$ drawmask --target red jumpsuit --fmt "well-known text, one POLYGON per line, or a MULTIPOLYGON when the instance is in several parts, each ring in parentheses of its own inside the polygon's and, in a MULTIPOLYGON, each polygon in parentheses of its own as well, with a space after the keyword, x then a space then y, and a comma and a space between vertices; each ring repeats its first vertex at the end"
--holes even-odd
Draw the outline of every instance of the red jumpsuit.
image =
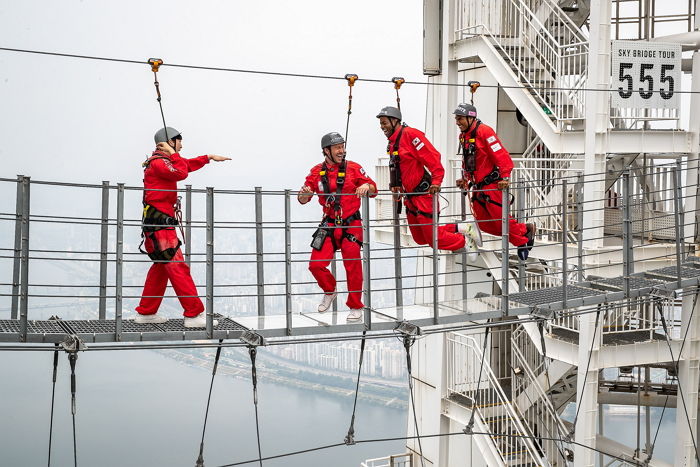
MULTIPOLYGON (((169 279, 183 308, 185 317, 194 317, 201 313, 204 309, 191 275, 189 266, 185 262, 179 247, 171 261, 154 263, 148 271, 141 299, 136 311, 143 315, 155 314, 158 310, 169 279)), ((156 150, 150 162, 144 171, 144 202, 172 217, 176 216, 174 206, 177 201, 177 182, 186 179, 189 173, 199 169, 210 161, 207 155, 185 160, 177 153, 170 155, 156 150), (149 191, 151 190, 172 190, 170 191, 149 191)), ((154 232, 162 249, 178 247, 178 239, 175 227, 167 227, 154 232)))
MULTIPOLYGON (((501 178, 510 176, 513 166, 513 162, 508 152, 492 128, 482 122, 477 128, 475 140, 476 147, 475 156, 476 168, 472 175, 464 170, 464 161, 462 166, 464 179, 469 180, 472 184, 482 182, 494 169, 498 169, 501 178)), ((502 191, 498 189, 497 182, 482 186, 478 191, 472 188, 471 199, 472 212, 481 230, 496 236, 502 236, 502 191)), ((515 246, 525 245, 529 239, 525 236, 528 227, 523 223, 519 223, 509 215, 509 242, 515 246)), ((463 151, 467 151, 468 140, 471 136, 473 129, 471 126, 467 131, 460 134, 460 141, 463 151)))
MULTIPOLYGON (((336 291, 336 279, 328 268, 336 250, 340 249, 343 258, 343 262, 346 272, 348 293, 347 306, 351 309, 358 309, 363 308, 362 298, 363 278, 361 254, 361 244, 363 236, 360 218, 355 219, 350 221, 345 229, 339 228, 333 228, 323 243, 321 250, 312 249, 309 267, 310 271, 323 291, 329 293, 336 291), (342 230, 356 238, 357 242, 345 237, 342 230)), ((346 175, 341 193, 348 193, 340 197, 341 216, 343 220, 358 213, 361 206, 361 199, 354 195, 356 188, 366 183, 370 184, 375 190, 370 196, 375 197, 377 191, 376 184, 366 173, 360 165, 351 161, 346 161, 346 175)), ((318 164, 312 168, 305 181, 304 185, 312 189, 318 196, 319 202, 323 208, 324 217, 330 218, 328 225, 332 227, 335 216, 333 204, 329 202, 328 197, 325 193, 320 173, 324 164, 318 164)), ((337 182, 339 164, 327 164, 327 174, 330 194, 334 194, 337 188, 337 182)))
MULTIPOLYGON (((398 148, 401 179, 403 191, 407 193, 414 192, 424 176, 424 168, 428 169, 432 177, 431 185, 441 185, 444 175, 444 169, 441 163, 441 155, 426 138, 424 133, 416 129, 404 126, 398 148)), ((415 242, 421 245, 433 245, 433 229, 432 222, 433 202, 432 195, 427 194, 406 196, 404 201, 410 231, 415 242)), ((457 224, 438 225, 438 236, 437 240, 438 248, 453 251, 465 247, 465 239, 463 235, 457 232, 457 224)), ((402 127, 397 127, 396 131, 389 137, 389 147, 392 152, 402 127)))

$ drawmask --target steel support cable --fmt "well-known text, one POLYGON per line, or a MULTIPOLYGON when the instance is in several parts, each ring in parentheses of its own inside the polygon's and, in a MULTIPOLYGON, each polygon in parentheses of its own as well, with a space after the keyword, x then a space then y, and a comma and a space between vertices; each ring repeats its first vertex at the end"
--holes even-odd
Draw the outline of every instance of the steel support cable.
POLYGON ((162 104, 162 100, 157 73, 159 71, 159 67, 164 64, 161 59, 150 58, 147 63, 150 64, 154 75, 154 84, 156 92, 158 105, 159 105, 160 112, 162 119, 164 132, 167 140, 169 141, 167 131, 167 127, 166 123, 162 104))
MULTIPOLYGON (((338 80, 345 79, 341 76, 324 75, 305 73, 276 72, 274 71, 243 69, 185 64, 168 63, 161 66, 180 68, 213 71, 218 71, 287 77, 338 80)), ((5 47, 0 47, 0 51, 12 52, 72 58, 143 65, 145 61, 131 59, 75 54, 5 47)), ((617 92, 617 89, 584 88, 579 87, 548 87, 547 90, 568 91, 617 92)), ((404 84, 410 84, 430 86, 437 86, 468 87, 468 84, 456 83, 440 83, 429 81, 405 81, 404 84)), ((491 88, 518 89, 534 90, 534 86, 523 84, 519 86, 513 85, 495 85, 481 84, 480 87, 491 88)), ((392 81, 387 79, 363 78, 362 81, 377 83, 387 83, 392 81)), ((653 90, 647 91, 640 89, 632 89, 633 93, 657 93, 666 92, 663 90, 653 90)), ((684 90, 673 90, 679 94, 698 94, 700 91, 684 90)))
POLYGON ((413 392, 412 373, 412 367, 411 362, 410 349, 415 341, 415 336, 405 335, 403 338, 403 343, 406 353, 406 357, 409 388, 409 396, 411 401, 413 412, 414 424, 416 432, 416 438, 418 443, 420 459, 421 459, 421 466, 425 467, 422 449, 422 445, 418 425, 417 415, 415 407, 415 400, 413 392))
POLYGON ((68 355, 71 372, 71 405, 72 425, 73 443, 74 463, 74 467, 78 466, 77 457, 77 448, 76 425, 76 421, 75 417, 76 413, 76 380, 75 369, 78 356, 77 354, 77 350, 73 351, 70 351, 68 355))
POLYGON ((484 332, 484 340, 481 359, 480 366, 475 395, 469 421, 468 422, 463 431, 467 434, 472 433, 475 420, 475 415, 477 407, 477 398, 479 398, 480 384, 483 372, 485 358, 488 339, 489 332, 490 328, 486 328, 484 332))
MULTIPOLYGON (((581 399, 585 393, 586 383, 592 357, 593 349, 595 342, 597 332, 599 325, 599 321, 601 313, 600 307, 599 305, 597 310, 594 328, 594 331, 591 342, 591 345, 589 349, 585 375, 584 376, 584 380, 582 386, 581 385, 582 390, 581 399)), ((572 426, 572 430, 569 435, 573 435, 575 429, 582 404, 580 402, 577 404, 577 408, 572 426)))
MULTIPOLYGON (((665 318, 661 306, 659 306, 659 313, 665 333, 665 340, 669 349, 670 355, 677 375, 680 376, 679 367, 679 362, 682 357, 682 351, 688 335, 694 312, 696 302, 694 301, 686 330, 677 359, 674 356, 670 341, 669 332, 665 318)), ((694 434, 693 433, 693 425, 689 416, 683 389, 679 381, 677 385, 678 393, 681 397, 684 413, 689 430, 695 454, 695 458, 700 462, 700 456, 694 434)))
MULTIPOLYGON (((335 443, 276 455, 263 458, 262 460, 272 460, 334 448, 344 446, 344 443, 335 443)), ((496 436, 506 438, 514 438, 551 441, 565 441, 565 440, 551 437, 506 433, 473 432, 474 435, 496 436)), ((628 464, 641 465, 640 461, 630 461, 629 459, 606 452, 591 446, 573 441, 570 442, 574 445, 577 445, 628 464)), ((416 436, 399 436, 401 437, 380 438, 361 440, 357 440, 355 444, 363 444, 398 441, 406 441, 419 438, 416 436)), ((465 436, 464 431, 424 435, 419 436, 424 439, 429 438, 438 438, 456 436, 465 436)), ((220 467, 234 467, 258 462, 258 459, 253 459, 217 466, 220 467)))
POLYGON ((367 332, 365 328, 362 335, 362 339, 360 347, 360 351, 359 362, 356 386, 355 394, 354 398, 353 409, 350 425, 346 436, 344 440, 346 445, 351 445, 355 443, 354 436, 354 426, 358 396, 359 392, 360 379, 363 362, 363 357, 365 348, 366 338, 366 334, 367 332))
POLYGON ((260 467, 263 467, 263 460, 261 452, 259 421, 258 406, 257 383, 257 375, 256 362, 257 348, 253 345, 248 345, 248 348, 252 366, 251 369, 251 373, 253 389, 253 398, 255 413, 256 430, 258 454, 258 460, 260 467))
POLYGON ((222 349, 223 339, 220 338, 216 353, 213 367, 211 380, 208 395, 203 426, 202 435, 200 444, 199 455, 196 462, 196 467, 204 467, 204 463, 203 454, 205 434, 207 424, 211 398, 214 380, 218 365, 222 349))
POLYGON ((52 440, 53 426, 54 415, 55 397, 55 392, 57 377, 58 358, 59 348, 59 344, 55 344, 53 359, 52 391, 51 399, 50 420, 49 432, 48 453, 48 461, 47 465, 50 467, 51 463, 52 440))

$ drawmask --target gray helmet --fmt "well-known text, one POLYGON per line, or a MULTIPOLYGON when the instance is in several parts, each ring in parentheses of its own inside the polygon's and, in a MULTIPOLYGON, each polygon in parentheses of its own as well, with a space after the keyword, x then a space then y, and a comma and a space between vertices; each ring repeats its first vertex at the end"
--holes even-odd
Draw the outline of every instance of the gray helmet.
POLYGON ((473 117, 477 117, 477 111, 476 107, 470 104, 466 103, 462 103, 454 110, 453 114, 458 116, 473 117))
POLYGON ((380 111, 376 116, 376 118, 385 117, 395 118, 400 121, 402 120, 402 116, 401 112, 398 108, 390 106, 386 106, 388 107, 383 107, 380 111))
POLYGON ((345 143, 343 136, 336 132, 331 132, 324 135, 321 140, 321 148, 326 148, 326 147, 338 144, 345 143))
POLYGON ((172 139, 182 134, 181 132, 171 127, 164 127, 166 128, 161 128, 155 133, 154 137, 155 143, 167 142, 172 139))

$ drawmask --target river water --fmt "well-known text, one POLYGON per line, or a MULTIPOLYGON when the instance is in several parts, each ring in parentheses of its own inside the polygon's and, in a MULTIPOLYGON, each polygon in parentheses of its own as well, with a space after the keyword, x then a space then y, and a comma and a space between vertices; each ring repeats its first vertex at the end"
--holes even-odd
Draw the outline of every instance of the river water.
MULTIPOLYGON (((193 466, 198 455, 211 372, 185 365, 153 351, 130 350, 80 353, 77 364, 77 427, 78 463, 82 466, 193 466)), ((46 466, 50 416, 52 352, 0 352, 0 466, 46 466)), ((263 457, 342 442, 347 432, 352 411, 352 399, 263 382, 258 383, 260 425, 263 457)), ((205 466, 211 467, 258 458, 251 381, 216 375, 205 441, 205 466)), ((365 459, 404 452, 404 442, 395 441, 344 446, 265 462, 264 466, 341 466, 356 467, 365 459)), ((72 428, 70 410, 70 377, 67 355, 60 355, 53 434, 52 466, 73 465, 72 428)), ((406 411, 359 402, 355 426, 356 440, 404 436, 406 431, 406 411)))

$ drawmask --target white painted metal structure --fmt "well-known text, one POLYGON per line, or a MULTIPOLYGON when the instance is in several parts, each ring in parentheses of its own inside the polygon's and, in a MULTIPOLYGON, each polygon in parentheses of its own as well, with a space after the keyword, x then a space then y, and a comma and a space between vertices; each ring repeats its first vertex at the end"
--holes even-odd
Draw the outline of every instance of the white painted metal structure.
MULTIPOLYGON (((481 119, 496 129, 517 163, 513 178, 520 182, 577 176, 653 167, 662 160, 675 159, 687 163, 686 187, 697 187, 700 134, 700 68, 698 2, 675 1, 665 7, 679 11, 668 13, 648 0, 424 0, 424 68, 433 83, 428 93, 426 134, 444 156, 445 186, 453 186, 461 165, 452 110, 470 97, 468 88, 443 85, 477 80, 483 85, 474 97, 481 119), (682 123, 679 111, 610 108, 611 43, 613 39, 657 41, 682 44, 684 50, 692 50, 692 96, 682 95, 683 106, 690 104, 689 124, 682 123), (689 32, 661 38, 659 23, 674 20, 689 32), (639 9, 637 14, 625 13, 632 6, 639 9)), ((697 465, 694 443, 698 438, 698 388, 700 384, 700 359, 697 300, 690 294, 683 297, 681 318, 667 330, 649 304, 633 303, 614 309, 548 321, 539 332, 536 324, 509 321, 483 346, 484 334, 459 332, 427 336, 413 347, 415 399, 419 433, 456 433, 471 425, 472 435, 433 437, 422 441, 422 463, 433 466, 465 466, 606 465, 612 459, 601 453, 615 454, 631 464, 670 465, 646 453, 650 445, 635 449, 605 436, 598 396, 606 382, 600 379, 602 369, 619 367, 623 378, 629 367, 650 368, 678 361, 678 390, 676 418, 675 466, 697 465), (575 426, 560 417, 568 399, 576 403, 575 426), (659 339, 659 332, 678 336, 666 342, 659 339)), ((631 213, 632 219, 623 220, 608 199, 626 191, 619 180, 601 178, 598 182, 586 182, 579 193, 573 183, 565 194, 560 187, 547 191, 536 186, 525 195, 524 210, 538 225, 541 238, 532 253, 546 270, 556 270, 562 247, 553 252, 546 240, 567 238, 585 257, 582 271, 568 271, 571 277, 627 275, 634 272, 622 264, 619 235, 624 235, 624 226, 615 231, 614 223, 648 226, 634 229, 637 268, 663 264, 661 257, 675 238, 663 238, 663 210, 631 213), (587 227, 581 239, 562 229, 560 211, 561 199, 576 199, 586 206, 579 221, 587 227)), ((659 168, 650 170, 659 176, 643 176, 633 193, 650 202, 669 186, 659 168)), ((539 283, 532 263, 528 265, 526 284, 511 280, 510 290, 531 289, 553 285, 544 273, 539 283)), ((478 266, 498 283, 503 269, 498 254, 485 253, 478 266)), ((687 245, 696 244, 697 220, 683 223, 683 239, 687 245)), ((683 194, 685 213, 696 213, 696 192, 686 188, 683 194)), ((441 274, 457 270, 458 255, 440 259, 441 274)), ((422 465, 415 439, 406 444, 415 465, 422 465)), ((459 216, 459 194, 450 194, 450 215, 459 216)), ((418 263, 419 275, 432 269, 430 258, 418 263)), ((409 414, 408 435, 414 436, 413 414, 409 414)), ((378 215, 390 218, 386 206, 379 206, 378 215)), ((679 306, 666 305, 665 312, 670 317, 679 306)), ((690 71, 687 57, 683 59, 683 71, 690 71)), ((444 299, 449 301, 452 288, 446 288, 444 299)))

